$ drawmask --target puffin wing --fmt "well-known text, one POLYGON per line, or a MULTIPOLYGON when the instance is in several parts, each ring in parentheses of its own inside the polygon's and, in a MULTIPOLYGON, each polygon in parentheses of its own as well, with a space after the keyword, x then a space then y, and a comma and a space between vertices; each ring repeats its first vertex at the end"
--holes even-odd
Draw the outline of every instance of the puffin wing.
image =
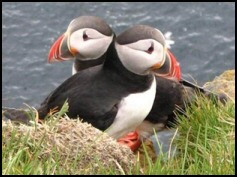
POLYGON ((149 120, 150 122, 157 123, 162 122, 163 124, 164 120, 166 120, 168 115, 173 113, 174 109, 175 111, 176 106, 178 106, 182 107, 183 95, 183 89, 184 89, 183 85, 176 81, 157 76, 156 77, 156 83, 157 81, 156 90, 156 95, 154 103, 152 108, 145 120, 149 120))
POLYGON ((60 109, 67 99, 69 106, 69 110, 67 114, 70 118, 77 118, 78 116, 95 127, 101 130, 105 130, 107 128, 112 124, 114 120, 118 110, 117 106, 122 98, 125 96, 124 90, 119 87, 114 83, 107 80, 101 69, 100 71, 101 66, 96 66, 77 73, 65 81, 46 98, 38 110, 41 120, 51 111, 49 110, 55 108, 60 109))

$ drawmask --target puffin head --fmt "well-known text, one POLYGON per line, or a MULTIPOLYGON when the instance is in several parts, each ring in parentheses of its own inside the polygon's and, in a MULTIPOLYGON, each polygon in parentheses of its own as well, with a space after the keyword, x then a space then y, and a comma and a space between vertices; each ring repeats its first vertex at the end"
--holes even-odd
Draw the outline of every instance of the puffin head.
POLYGON ((136 74, 141 75, 145 75, 149 74, 152 70, 157 70, 163 66, 165 62, 167 49, 165 42, 165 38, 161 32, 157 29, 149 26, 143 25, 137 25, 128 29, 122 33, 116 38, 115 45, 116 50, 119 58, 126 69, 136 74))
POLYGON ((61 61, 68 60, 77 59, 81 61, 85 61, 98 59, 100 57, 105 54, 114 37, 114 33, 110 26, 102 19, 98 17, 94 16, 81 16, 71 21, 68 27, 66 32, 60 37, 56 41, 52 46, 50 50, 48 58, 48 62, 61 61))

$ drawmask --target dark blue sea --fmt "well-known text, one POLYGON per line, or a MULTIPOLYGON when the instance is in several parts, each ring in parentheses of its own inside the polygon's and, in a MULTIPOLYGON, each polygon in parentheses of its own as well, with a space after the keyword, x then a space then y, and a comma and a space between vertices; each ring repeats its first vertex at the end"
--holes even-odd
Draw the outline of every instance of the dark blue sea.
POLYGON ((159 29, 164 33, 172 33, 171 39, 175 41, 172 50, 178 59, 182 67, 183 77, 191 81, 194 79, 201 86, 206 82, 212 80, 226 70, 235 69, 235 3, 231 2, 192 2, 188 3, 184 2, 151 2, 104 2, 100 3, 84 2, 66 2, 60 3, 36 2, 4 2, 2 5, 2 89, 2 102, 3 106, 19 108, 24 107, 24 103, 37 108, 47 95, 67 78, 71 75, 71 68, 72 62, 68 62, 49 64, 47 60, 49 50, 54 41, 63 33, 65 32, 70 21, 75 18, 84 15, 93 15, 102 17, 108 22, 117 34, 120 33, 129 27, 136 24, 141 24, 150 25, 159 29))

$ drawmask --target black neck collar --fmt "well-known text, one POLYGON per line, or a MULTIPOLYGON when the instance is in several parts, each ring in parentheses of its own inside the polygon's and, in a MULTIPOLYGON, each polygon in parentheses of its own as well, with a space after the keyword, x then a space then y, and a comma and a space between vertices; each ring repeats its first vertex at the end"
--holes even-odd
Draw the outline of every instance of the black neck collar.
POLYGON ((117 75, 117 77, 119 77, 125 82, 130 85, 134 85, 137 88, 141 87, 139 88, 143 89, 149 87, 150 87, 151 84, 153 80, 153 76, 152 74, 146 75, 139 75, 131 72, 124 67, 118 56, 117 52, 115 48, 115 42, 113 41, 109 47, 109 50, 108 48, 106 59, 104 63, 103 68, 104 70, 111 71, 108 73, 114 73, 110 75, 112 76, 110 77, 116 77, 113 75, 117 75))

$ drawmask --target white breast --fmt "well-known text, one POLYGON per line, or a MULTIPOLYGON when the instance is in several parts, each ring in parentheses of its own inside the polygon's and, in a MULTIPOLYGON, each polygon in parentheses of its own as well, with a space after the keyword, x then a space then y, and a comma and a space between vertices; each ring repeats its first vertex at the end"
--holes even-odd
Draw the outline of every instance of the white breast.
POLYGON ((115 119, 113 123, 106 131, 110 136, 116 139, 120 138, 125 135, 131 131, 134 131, 137 126, 142 123, 142 122, 146 117, 149 113, 152 107, 155 98, 156 90, 156 83, 155 76, 151 85, 149 89, 143 92, 135 93, 136 94, 131 94, 126 97, 122 99, 118 106, 118 111, 115 119))

